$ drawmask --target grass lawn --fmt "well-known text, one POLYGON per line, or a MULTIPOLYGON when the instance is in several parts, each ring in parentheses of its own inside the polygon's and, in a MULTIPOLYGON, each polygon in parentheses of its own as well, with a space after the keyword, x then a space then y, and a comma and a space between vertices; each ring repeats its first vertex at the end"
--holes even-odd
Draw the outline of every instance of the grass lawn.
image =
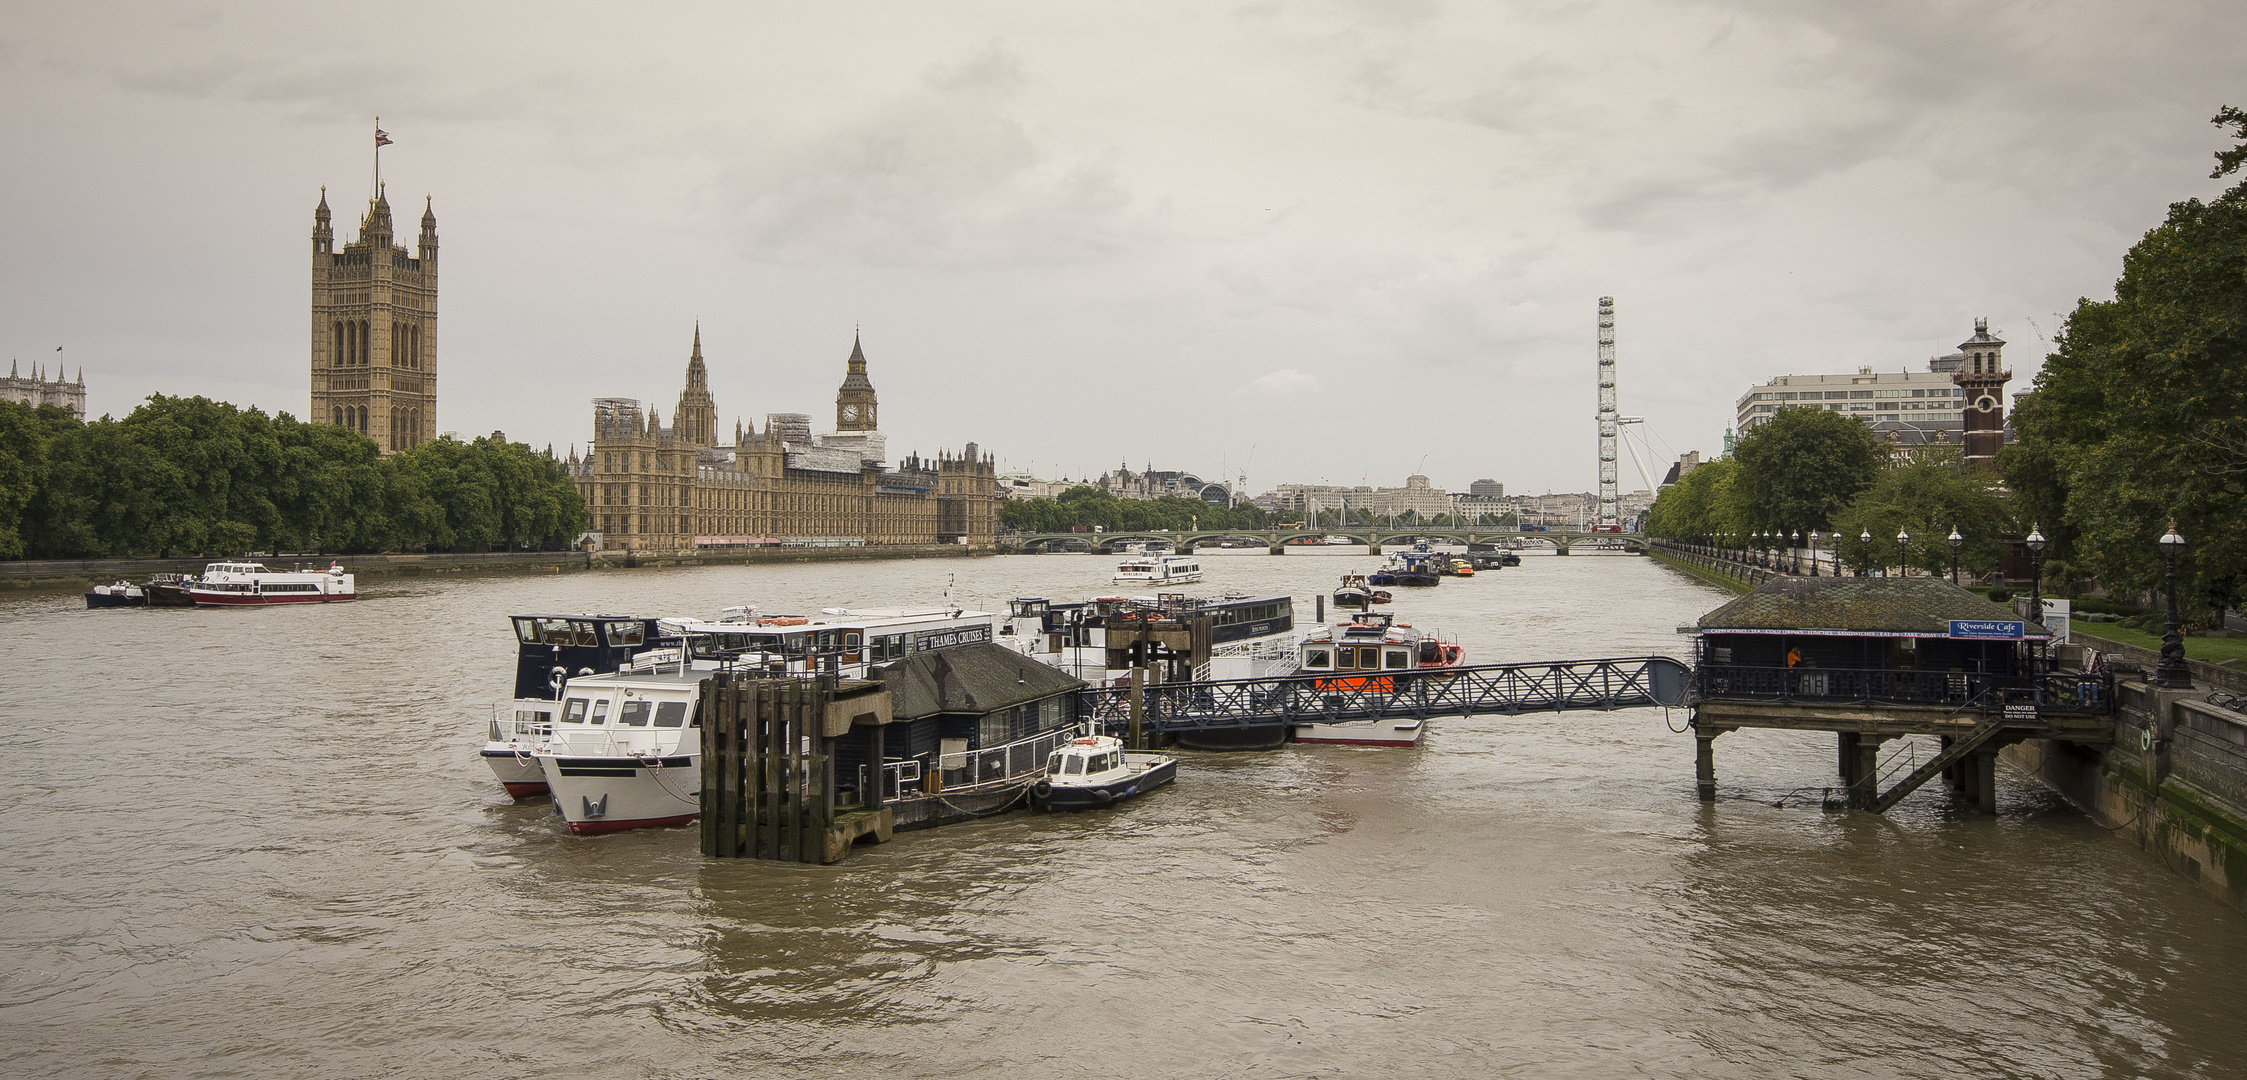
MULTIPOLYGON (((2212 662, 2235 659, 2242 665, 2247 665, 2247 636, 2234 636, 2226 638, 2187 637, 2183 638, 2187 658, 2212 662)), ((2113 623, 2079 623, 2074 624, 2075 630, 2125 644, 2156 650, 2161 646, 2161 635, 2127 629, 2113 623)))

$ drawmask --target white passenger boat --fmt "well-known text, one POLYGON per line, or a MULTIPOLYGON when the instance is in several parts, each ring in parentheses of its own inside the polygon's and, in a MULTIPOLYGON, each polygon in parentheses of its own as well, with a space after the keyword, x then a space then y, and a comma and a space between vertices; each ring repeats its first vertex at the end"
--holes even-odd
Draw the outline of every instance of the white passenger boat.
POLYGON ((1167 755, 1123 751, 1121 740, 1108 736, 1085 736, 1061 745, 1048 757, 1046 777, 1032 786, 1030 793, 1033 807, 1054 811, 1104 807, 1147 792, 1175 780, 1178 759, 1167 755))
POLYGON ((696 670, 690 660, 674 659, 669 663, 639 664, 617 672, 569 680, 548 739, 532 751, 554 803, 573 835, 591 835, 633 829, 683 826, 697 819, 700 810, 699 697, 708 670, 696 670))
POLYGON ((197 606, 258 606, 278 604, 339 602, 357 600, 354 575, 345 572, 336 562, 325 571, 274 571, 259 563, 209 563, 200 578, 187 583, 187 591, 197 606))
POLYGON ((702 681, 720 669, 784 677, 826 672, 864 678, 875 665, 917 653, 994 640, 996 615, 955 608, 864 610, 830 608, 813 615, 757 615, 748 609, 732 609, 719 621, 688 619, 640 620, 601 616, 518 616, 514 621, 520 645, 514 719, 504 731, 497 716, 484 756, 512 793, 525 783, 520 766, 529 763, 573 834, 590 835, 637 828, 685 825, 699 816, 699 697, 702 681), (630 656, 605 672, 579 666, 588 648, 605 660, 627 650, 630 656), (552 700, 540 696, 542 676, 554 685, 552 700), (554 650, 552 663, 537 655, 541 646, 554 650))
MULTIPOLYGON (((1300 644, 1301 674, 1323 676, 1317 683, 1319 690, 1350 694, 1388 694, 1416 679, 1442 677, 1441 669, 1458 666, 1464 654, 1460 646, 1434 634, 1396 621, 1390 612, 1368 612, 1308 633, 1300 644)), ((1293 735, 1298 742, 1380 746, 1409 746, 1417 744, 1425 732, 1425 722, 1411 717, 1298 724, 1293 735)))
POLYGON ((1120 564, 1112 580, 1119 583, 1145 583, 1159 585, 1171 585, 1195 582, 1202 580, 1202 572, 1197 559, 1189 556, 1163 555, 1151 555, 1126 560, 1120 564))

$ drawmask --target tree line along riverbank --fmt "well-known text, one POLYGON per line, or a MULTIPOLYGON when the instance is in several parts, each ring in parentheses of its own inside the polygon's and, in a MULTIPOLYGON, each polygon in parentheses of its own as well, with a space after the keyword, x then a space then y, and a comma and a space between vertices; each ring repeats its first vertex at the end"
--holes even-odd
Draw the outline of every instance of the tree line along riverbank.
POLYGON ((141 556, 232 555, 245 552, 392 553, 472 552, 489 549, 564 548, 585 528, 588 512, 570 477, 552 457, 495 434, 464 441, 445 436, 384 459, 373 440, 353 430, 195 397, 153 396, 125 417, 80 421, 61 408, 0 403, 0 559, 98 559, 141 556))

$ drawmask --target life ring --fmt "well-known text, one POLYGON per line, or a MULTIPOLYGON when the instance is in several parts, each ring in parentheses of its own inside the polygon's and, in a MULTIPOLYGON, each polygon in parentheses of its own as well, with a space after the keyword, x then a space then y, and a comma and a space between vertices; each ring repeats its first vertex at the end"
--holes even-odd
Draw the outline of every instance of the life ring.
POLYGON ((549 685, 551 689, 560 690, 568 676, 567 669, 562 666, 556 666, 551 669, 549 685))

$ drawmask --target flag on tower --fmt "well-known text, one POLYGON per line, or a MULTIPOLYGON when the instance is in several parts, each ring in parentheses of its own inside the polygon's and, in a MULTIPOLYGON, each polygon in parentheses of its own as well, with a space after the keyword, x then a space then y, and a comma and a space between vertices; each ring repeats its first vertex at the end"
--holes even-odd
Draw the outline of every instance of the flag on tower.
POLYGON ((378 127, 375 131, 375 143, 377 147, 391 145, 393 141, 386 132, 378 127))

